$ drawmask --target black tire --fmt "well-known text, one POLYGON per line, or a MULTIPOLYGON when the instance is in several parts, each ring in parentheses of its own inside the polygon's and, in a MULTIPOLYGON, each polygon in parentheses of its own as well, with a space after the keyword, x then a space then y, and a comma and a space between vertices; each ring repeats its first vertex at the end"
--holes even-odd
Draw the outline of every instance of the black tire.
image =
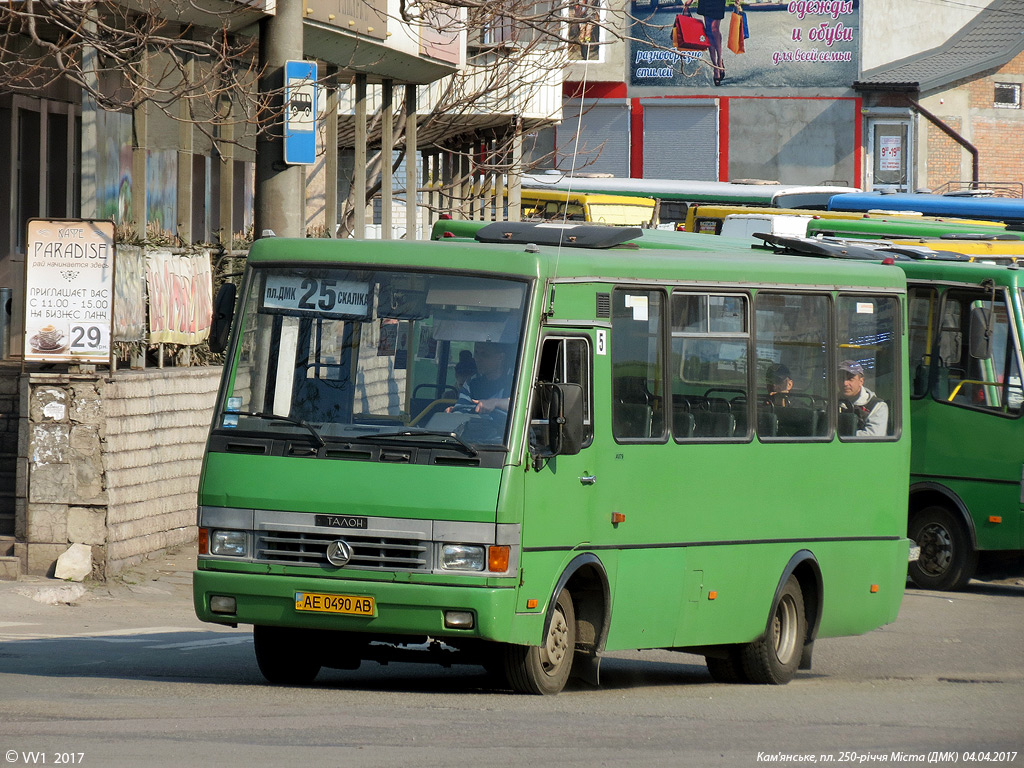
POLYGON ((253 634, 255 654, 260 671, 269 683, 277 685, 307 685, 313 682, 321 668, 319 649, 312 634, 295 629, 257 625, 253 627, 253 634), (303 637, 308 637, 315 642, 307 643, 302 642, 303 637))
POLYGON ((742 647, 739 654, 744 673, 750 682, 757 684, 767 684, 780 685, 789 682, 795 675, 799 665, 807 635, 807 622, 802 592, 797 577, 790 575, 773 608, 767 632, 764 636, 742 647))
POLYGON ((574 659, 576 631, 574 607, 569 592, 565 589, 558 596, 544 644, 540 646, 507 645, 505 649, 504 663, 507 682, 516 692, 546 695, 555 695, 563 689, 569 677, 574 659))
POLYGON ((966 585, 976 571, 978 556, 972 545, 968 531, 958 517, 942 506, 931 506, 925 508, 913 516, 908 527, 908 537, 921 548, 919 559, 910 563, 908 572, 915 585, 923 589, 942 590, 957 590, 966 585))
POLYGON ((744 670, 738 649, 729 647, 724 657, 706 656, 705 659, 709 673, 715 682, 731 684, 745 683, 750 682, 744 670))

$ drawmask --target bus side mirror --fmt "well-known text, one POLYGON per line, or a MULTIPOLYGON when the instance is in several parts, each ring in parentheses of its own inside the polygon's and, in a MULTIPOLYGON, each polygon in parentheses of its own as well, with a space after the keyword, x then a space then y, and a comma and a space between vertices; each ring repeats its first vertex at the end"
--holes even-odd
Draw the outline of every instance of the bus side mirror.
POLYGON ((221 286, 214 300, 213 313, 210 332, 209 345, 211 352, 218 353, 223 352, 227 347, 232 321, 236 297, 236 286, 228 281, 221 286))
POLYGON ((579 454, 582 446, 584 432, 583 403, 583 390, 581 385, 569 383, 544 383, 540 385, 546 390, 547 413, 548 431, 548 449, 551 456, 579 454))
POLYGON ((993 309, 986 310, 976 306, 971 312, 970 325, 970 356, 975 359, 989 359, 992 355, 992 322, 993 309))

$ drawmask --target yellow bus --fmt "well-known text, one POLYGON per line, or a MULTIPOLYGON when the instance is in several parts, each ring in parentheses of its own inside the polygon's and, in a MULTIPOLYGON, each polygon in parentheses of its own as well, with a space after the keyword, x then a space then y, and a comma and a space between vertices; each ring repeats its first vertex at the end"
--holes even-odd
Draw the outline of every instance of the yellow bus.
POLYGON ((642 226, 651 224, 655 211, 654 198, 570 192, 558 190, 537 190, 523 188, 522 195, 522 220, 561 220, 616 225, 642 226))

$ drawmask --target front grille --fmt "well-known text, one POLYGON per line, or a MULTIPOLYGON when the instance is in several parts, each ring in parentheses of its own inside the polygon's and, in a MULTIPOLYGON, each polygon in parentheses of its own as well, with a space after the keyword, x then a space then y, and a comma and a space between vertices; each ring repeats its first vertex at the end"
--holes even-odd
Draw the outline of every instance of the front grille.
POLYGON ((256 561, 290 565, 317 566, 330 566, 326 554, 328 545, 341 537, 350 544, 353 550, 353 556, 346 568, 355 568, 377 570, 429 570, 429 542, 425 540, 361 534, 346 532, 342 537, 335 533, 313 533, 278 530, 256 531, 256 561))

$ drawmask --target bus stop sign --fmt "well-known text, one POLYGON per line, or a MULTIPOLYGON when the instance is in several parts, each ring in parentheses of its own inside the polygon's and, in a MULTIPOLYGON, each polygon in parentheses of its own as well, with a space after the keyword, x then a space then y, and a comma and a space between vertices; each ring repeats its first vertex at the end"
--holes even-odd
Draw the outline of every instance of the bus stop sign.
POLYGON ((284 161, 288 164, 314 164, 316 152, 317 76, 317 63, 308 61, 286 61, 285 66, 285 80, 284 161))

